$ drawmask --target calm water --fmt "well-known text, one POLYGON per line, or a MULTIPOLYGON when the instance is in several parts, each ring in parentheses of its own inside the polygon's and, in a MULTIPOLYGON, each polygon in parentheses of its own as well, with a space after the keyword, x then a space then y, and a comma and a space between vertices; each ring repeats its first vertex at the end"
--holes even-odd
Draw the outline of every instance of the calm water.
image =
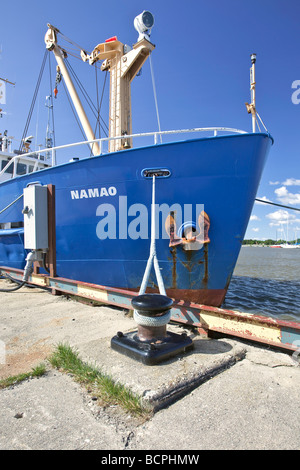
POLYGON ((300 321, 300 249, 276 249, 264 247, 247 247, 243 246, 241 250, 225 302, 222 307, 224 308, 270 316, 285 320, 300 321))

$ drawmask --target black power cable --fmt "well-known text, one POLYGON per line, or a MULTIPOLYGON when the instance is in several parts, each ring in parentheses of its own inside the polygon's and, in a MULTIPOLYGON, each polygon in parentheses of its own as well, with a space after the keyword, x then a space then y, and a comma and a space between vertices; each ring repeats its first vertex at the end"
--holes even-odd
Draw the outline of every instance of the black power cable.
POLYGON ((23 287, 26 283, 26 281, 19 281, 13 278, 6 274, 4 277, 5 278, 10 280, 18 284, 16 287, 9 289, 0 289, 0 292, 10 292, 15 291, 23 287))
POLYGON ((0 292, 10 292, 15 291, 23 287, 26 283, 25 281, 23 282, 17 286, 11 289, 0 289, 0 292))

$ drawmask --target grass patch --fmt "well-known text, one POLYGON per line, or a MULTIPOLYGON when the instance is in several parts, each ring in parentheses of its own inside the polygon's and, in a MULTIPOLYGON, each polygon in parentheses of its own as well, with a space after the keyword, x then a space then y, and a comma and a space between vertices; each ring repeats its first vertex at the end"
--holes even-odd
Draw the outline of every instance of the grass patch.
POLYGON ((45 374, 46 372, 46 367, 44 364, 40 364, 27 373, 23 373, 0 380, 0 389, 3 389, 13 385, 15 385, 23 381, 33 377, 39 377, 45 374))
POLYGON ((136 395, 130 390, 123 385, 115 381, 109 376, 101 372, 97 368, 83 362, 79 357, 78 353, 73 350, 69 345, 63 344, 59 344, 56 350, 49 359, 50 364, 54 367, 68 373, 72 374, 75 380, 86 387, 102 404, 109 405, 119 405, 126 411, 137 417, 147 419, 151 413, 146 407, 141 404, 140 397, 136 395))

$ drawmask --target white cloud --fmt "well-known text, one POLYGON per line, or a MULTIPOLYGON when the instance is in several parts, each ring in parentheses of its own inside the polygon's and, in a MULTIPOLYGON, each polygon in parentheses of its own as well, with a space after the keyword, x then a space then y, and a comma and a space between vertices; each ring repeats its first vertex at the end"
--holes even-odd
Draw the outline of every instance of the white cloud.
POLYGON ((295 215, 288 212, 288 211, 281 209, 277 210, 277 211, 267 214, 266 217, 272 221, 269 224, 269 226, 277 226, 291 224, 298 223, 300 222, 299 218, 298 220, 295 215))
POLYGON ((261 220, 258 216, 254 215, 251 215, 250 217, 250 221, 255 221, 253 220, 257 221, 261 220))
POLYGON ((279 201, 284 204, 289 204, 291 205, 300 204, 300 193, 292 193, 287 190, 286 186, 280 186, 282 187, 276 189, 275 192, 279 201))
MULTIPOLYGON (((287 222, 290 218, 291 217, 287 210, 280 209, 276 211, 268 214, 265 216, 272 221, 270 223, 269 225, 272 226, 278 226, 282 224, 286 224, 287 222)), ((291 216, 294 217, 296 216, 291 216)))
POLYGON ((277 185, 282 184, 278 181, 273 181, 275 182, 269 181, 269 184, 272 185, 277 185))
POLYGON ((282 184, 288 186, 300 186, 300 179, 290 178, 286 179, 282 184))
POLYGON ((255 227, 257 228, 252 228, 252 231, 257 232, 259 231, 259 228, 255 227))

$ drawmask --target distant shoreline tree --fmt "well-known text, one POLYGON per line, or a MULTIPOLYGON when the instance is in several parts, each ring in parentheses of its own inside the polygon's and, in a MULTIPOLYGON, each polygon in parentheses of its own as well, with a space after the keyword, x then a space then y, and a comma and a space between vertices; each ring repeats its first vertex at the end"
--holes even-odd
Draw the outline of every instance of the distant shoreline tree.
MULTIPOLYGON (((250 239, 247 239, 243 240, 243 245, 251 245, 249 246, 257 245, 268 246, 273 245, 282 244, 286 243, 286 241, 281 239, 279 240, 268 239, 264 240, 250 239)), ((299 239, 289 241, 290 244, 300 244, 300 238, 297 238, 299 239)))

